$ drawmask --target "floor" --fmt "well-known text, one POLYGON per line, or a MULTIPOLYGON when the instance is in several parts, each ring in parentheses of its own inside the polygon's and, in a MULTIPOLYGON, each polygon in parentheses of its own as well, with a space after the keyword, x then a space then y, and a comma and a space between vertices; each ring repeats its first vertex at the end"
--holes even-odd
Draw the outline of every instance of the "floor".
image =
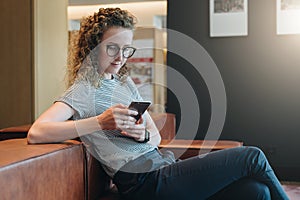
POLYGON ((287 193, 288 197, 289 195, 290 200, 300 200, 300 184, 299 182, 295 183, 297 182, 283 182, 282 184, 284 189, 287 193))

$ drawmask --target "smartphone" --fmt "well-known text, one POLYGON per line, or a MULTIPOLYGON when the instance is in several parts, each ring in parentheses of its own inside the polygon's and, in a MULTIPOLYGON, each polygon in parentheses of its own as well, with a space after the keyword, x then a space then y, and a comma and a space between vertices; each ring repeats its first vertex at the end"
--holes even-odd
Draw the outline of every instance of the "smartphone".
POLYGON ((129 109, 134 110, 138 112, 138 115, 134 116, 133 117, 137 120, 139 120, 142 114, 146 111, 149 106, 150 106, 151 102, 143 101, 139 101, 141 102, 133 101, 135 102, 131 102, 131 103, 128 107, 129 109))

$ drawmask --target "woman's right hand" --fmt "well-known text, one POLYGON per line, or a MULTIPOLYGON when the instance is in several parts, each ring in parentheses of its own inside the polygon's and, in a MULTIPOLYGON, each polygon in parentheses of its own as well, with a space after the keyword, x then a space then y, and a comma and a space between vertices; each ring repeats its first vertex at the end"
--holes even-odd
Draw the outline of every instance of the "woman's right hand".
POLYGON ((106 130, 121 129, 125 126, 131 126, 136 124, 136 119, 133 117, 131 116, 134 116, 138 114, 138 112, 133 110, 128 109, 127 107, 121 104, 117 104, 117 105, 111 107, 105 111, 101 114, 97 116, 97 118, 98 122, 101 127, 102 130, 106 130))

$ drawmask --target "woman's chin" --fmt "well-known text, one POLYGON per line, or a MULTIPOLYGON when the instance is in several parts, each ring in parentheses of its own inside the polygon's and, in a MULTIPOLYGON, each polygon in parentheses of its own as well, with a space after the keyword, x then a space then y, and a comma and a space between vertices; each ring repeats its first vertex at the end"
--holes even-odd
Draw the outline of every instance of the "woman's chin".
POLYGON ((118 69, 110 70, 106 70, 105 73, 110 74, 117 74, 119 70, 119 67, 118 69))

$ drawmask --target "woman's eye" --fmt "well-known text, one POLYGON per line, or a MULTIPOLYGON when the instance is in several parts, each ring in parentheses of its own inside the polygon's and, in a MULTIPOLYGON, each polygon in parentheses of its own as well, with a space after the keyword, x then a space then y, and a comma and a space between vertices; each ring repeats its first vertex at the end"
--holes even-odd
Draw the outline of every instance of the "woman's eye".
POLYGON ((107 45, 107 54, 110 56, 116 56, 114 55, 118 54, 119 50, 119 47, 115 45, 107 45))

